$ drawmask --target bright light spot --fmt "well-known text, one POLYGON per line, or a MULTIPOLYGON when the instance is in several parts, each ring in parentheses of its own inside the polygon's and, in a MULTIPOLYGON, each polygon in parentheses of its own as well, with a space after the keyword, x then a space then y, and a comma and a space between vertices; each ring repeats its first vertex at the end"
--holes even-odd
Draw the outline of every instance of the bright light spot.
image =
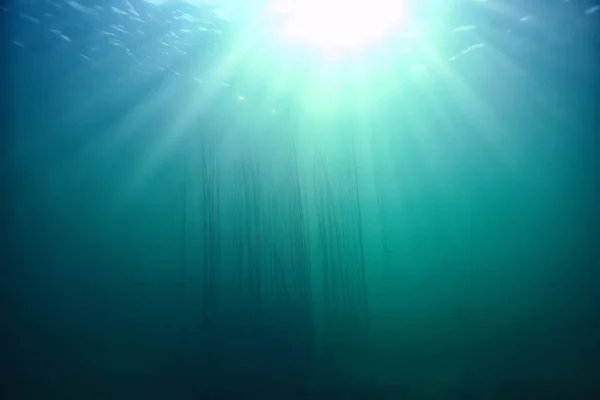
POLYGON ((280 30, 285 37, 312 43, 325 48, 356 48, 380 38, 402 20, 403 16, 402 1, 398 0, 304 0, 300 1, 288 0, 273 0, 267 11, 273 14, 281 21, 280 30))

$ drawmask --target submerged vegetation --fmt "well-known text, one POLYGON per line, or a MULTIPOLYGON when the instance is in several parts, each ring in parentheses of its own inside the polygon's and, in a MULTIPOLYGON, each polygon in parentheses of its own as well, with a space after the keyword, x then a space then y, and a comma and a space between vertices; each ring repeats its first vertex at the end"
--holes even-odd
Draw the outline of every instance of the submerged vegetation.
MULTIPOLYGON (((341 353, 355 351, 345 346, 367 339, 369 322, 368 291, 360 181, 354 146, 331 157, 321 151, 299 154, 297 132, 285 118, 241 133, 215 124, 203 126, 198 137, 182 150, 176 180, 181 182, 181 190, 173 193, 180 197, 180 225, 175 236, 180 238, 176 284, 189 293, 198 293, 190 307, 199 309, 202 334, 207 342, 205 357, 209 364, 225 359, 233 347, 249 364, 258 363, 264 369, 269 362, 265 358, 274 357, 269 367, 287 376, 293 368, 295 380, 306 382, 320 353, 333 354, 326 348, 335 346, 341 353)), ((222 366, 221 375, 235 373, 222 366)))
POLYGON ((7 223, 10 278, 1 297, 16 306, 4 324, 12 340, 7 381, 18 386, 17 394, 3 398, 286 399, 599 398, 600 348, 598 215, 597 109, 598 69, 598 8, 567 0, 545 8, 482 1, 408 2, 406 10, 415 20, 380 44, 361 50, 316 52, 301 43, 277 39, 262 15, 255 25, 249 2, 150 0, 107 5, 22 1, 0 10, 8 19, 11 82, 7 155, 7 223), (239 21, 223 20, 240 5, 239 21), (306 396, 287 396, 300 387, 306 396))

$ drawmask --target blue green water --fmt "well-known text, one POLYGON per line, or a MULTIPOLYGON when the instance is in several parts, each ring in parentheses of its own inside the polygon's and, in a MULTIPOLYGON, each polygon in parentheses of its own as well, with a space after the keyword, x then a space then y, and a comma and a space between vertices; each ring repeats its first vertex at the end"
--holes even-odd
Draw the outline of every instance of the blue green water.
POLYGON ((6 272, 2 298, 7 300, 4 399, 600 399, 600 300, 598 262, 598 68, 600 12, 593 1, 455 1, 440 18, 436 1, 411 4, 415 17, 410 32, 427 32, 422 42, 404 31, 365 53, 362 59, 347 56, 319 61, 299 47, 278 48, 268 44, 269 32, 244 53, 240 48, 254 13, 224 2, 20 1, 2 7, 6 43, 10 129, 6 129, 6 272))

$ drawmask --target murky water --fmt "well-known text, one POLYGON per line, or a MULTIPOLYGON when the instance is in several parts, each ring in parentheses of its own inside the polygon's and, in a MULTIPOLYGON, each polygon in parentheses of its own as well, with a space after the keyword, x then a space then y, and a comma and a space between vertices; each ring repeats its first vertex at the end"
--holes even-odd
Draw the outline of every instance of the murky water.
POLYGON ((599 5, 586 1, 520 2, 474 1, 408 3, 415 17, 394 35, 361 55, 316 55, 302 46, 274 44, 271 29, 261 30, 256 7, 223 2, 115 1, 104 3, 65 1, 20 1, 1 9, 10 34, 8 70, 11 78, 12 136, 8 137, 10 234, 8 297, 17 312, 8 314, 8 333, 15 337, 9 353, 10 399, 252 398, 395 399, 592 399, 600 396, 598 254, 594 239, 598 221, 597 168, 599 5))

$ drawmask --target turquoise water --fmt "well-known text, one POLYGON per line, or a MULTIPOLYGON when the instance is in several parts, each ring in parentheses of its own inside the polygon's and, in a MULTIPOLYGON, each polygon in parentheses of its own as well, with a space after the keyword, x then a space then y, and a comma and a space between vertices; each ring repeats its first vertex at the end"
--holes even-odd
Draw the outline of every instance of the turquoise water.
MULTIPOLYGON (((598 219, 597 160, 599 13, 592 2, 457 2, 446 23, 432 33, 437 57, 427 57, 407 38, 397 37, 372 52, 361 80, 343 59, 310 91, 306 89, 318 74, 302 73, 301 56, 255 70, 235 57, 236 21, 249 17, 217 1, 209 4, 122 2, 100 3, 19 2, 2 10, 11 39, 7 50, 11 123, 7 143, 9 196, 6 296, 15 312, 8 312, 8 399, 200 399, 211 398, 310 399, 594 399, 600 397, 600 321, 596 235, 598 219)), ((435 1, 419 8, 420 19, 434 14, 435 1)))

